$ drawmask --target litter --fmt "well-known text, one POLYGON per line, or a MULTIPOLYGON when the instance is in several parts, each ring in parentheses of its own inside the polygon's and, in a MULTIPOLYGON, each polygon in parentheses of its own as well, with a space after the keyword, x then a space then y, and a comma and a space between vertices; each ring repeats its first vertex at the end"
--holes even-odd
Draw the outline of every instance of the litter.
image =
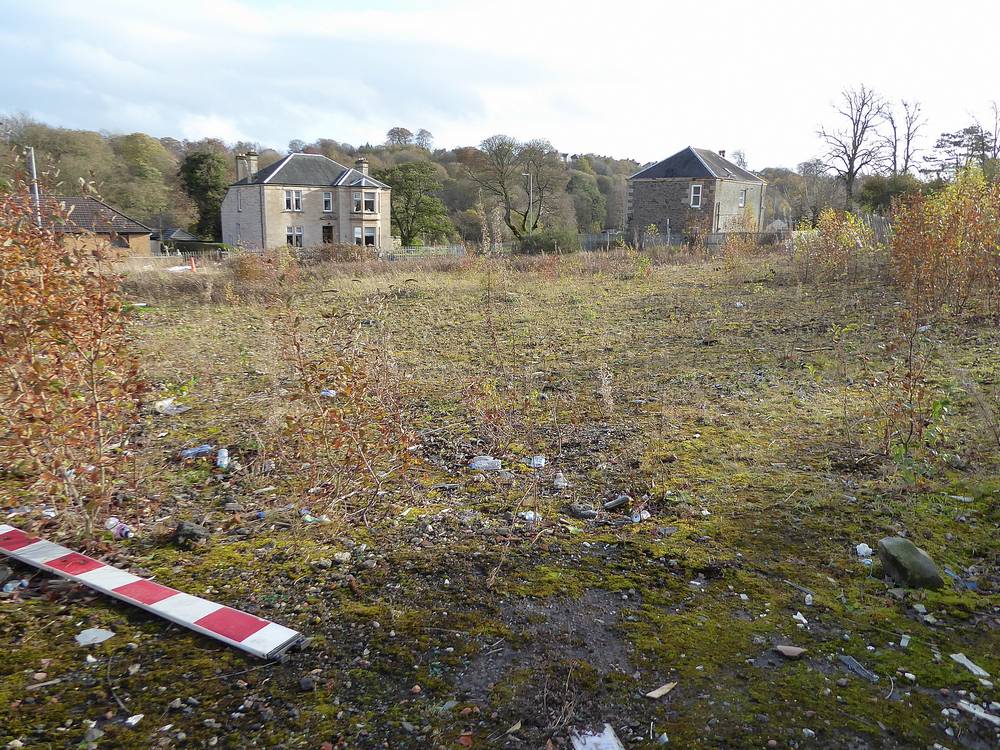
POLYGON ((641 511, 635 512, 631 515, 630 520, 634 523, 639 523, 643 521, 648 520, 651 516, 650 511, 643 510, 641 511))
POLYGON ((540 522, 542 519, 542 515, 534 511, 526 511, 518 514, 520 518, 530 523, 540 522))
POLYGON ((82 631, 75 636, 75 639, 80 646, 86 646, 99 644, 115 636, 114 632, 109 630, 98 628, 89 628, 82 631))
POLYGON ((542 469, 546 464, 546 459, 544 455, 536 455, 524 459, 523 463, 534 469, 542 469))
POLYGON ((154 411, 160 415, 169 416, 177 416, 191 410, 190 406, 179 405, 175 403, 175 399, 172 397, 154 402, 154 411))
POLYGON ((910 642, 910 636, 905 634, 901 636, 899 644, 901 648, 907 648, 910 642))
POLYGON ((562 472, 557 472, 553 480, 553 486, 557 489, 565 489, 570 487, 570 483, 565 477, 562 472))
POLYGON ((1 589, 3 593, 11 593, 20 589, 24 589, 28 587, 29 583, 27 579, 17 579, 6 582, 1 589))
POLYGON ((335 398, 337 394, 336 390, 330 389, 324 389, 320 391, 320 396, 326 398, 335 398))
POLYGON ((842 654, 837 656, 848 670, 860 677, 874 684, 879 681, 879 677, 862 665, 852 656, 842 654))
POLYGON ((802 613, 797 611, 795 615, 794 615, 792 619, 804 626, 808 626, 808 621, 802 613))
POLYGON ((988 678, 990 675, 987 671, 975 664, 962 653, 951 654, 950 657, 955 661, 965 667, 977 677, 983 678, 984 677, 988 678))
POLYGON ((14 559, 58 576, 81 583, 97 591, 146 610, 163 618, 262 658, 275 658, 303 638, 301 633, 278 624, 196 596, 191 595, 135 575, 51 542, 34 537, 10 525, 0 524, 0 552, 14 559))
POLYGON ((182 450, 179 455, 183 459, 188 459, 210 455, 214 447, 209 444, 203 444, 198 446, 182 450))
POLYGON ((140 713, 129 717, 124 722, 127 727, 133 728, 144 718, 144 714, 140 713))
POLYGON ((610 724, 605 724, 603 730, 598 734, 591 731, 583 731, 573 730, 570 737, 573 750, 625 750, 610 724))
POLYGON ((501 459, 496 459, 491 456, 485 455, 474 457, 470 462, 469 467, 474 470, 491 471, 499 471, 502 467, 501 459))
POLYGON ((980 707, 967 701, 962 700, 958 702, 957 707, 961 710, 972 715, 977 718, 990 722, 996 726, 1000 727, 1000 717, 989 713, 980 707))
POLYGON ((645 697, 653 699, 658 699, 668 694, 679 683, 673 682, 667 683, 645 694, 645 697))
POLYGON ((619 494, 617 497, 604 503, 603 506, 605 510, 612 510, 628 503, 632 499, 626 494, 619 494))
POLYGON ((873 550, 870 546, 865 543, 861 543, 855 546, 858 557, 863 558, 869 558, 873 555, 873 550))
POLYGON ((133 530, 126 524, 117 518, 112 516, 105 521, 105 529, 112 532, 114 538, 119 540, 133 537, 133 530))
POLYGON ((223 447, 218 450, 216 457, 216 467, 222 470, 226 470, 229 466, 230 462, 230 455, 228 449, 223 447))

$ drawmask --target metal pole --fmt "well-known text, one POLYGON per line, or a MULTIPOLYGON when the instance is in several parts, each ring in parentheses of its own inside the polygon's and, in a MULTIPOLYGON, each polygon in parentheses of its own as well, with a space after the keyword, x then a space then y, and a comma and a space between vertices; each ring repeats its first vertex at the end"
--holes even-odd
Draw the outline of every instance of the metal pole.
POLYGON ((42 225, 40 206, 40 196, 38 184, 34 147, 27 147, 31 177, 32 193, 36 218, 36 224, 40 229, 42 225))

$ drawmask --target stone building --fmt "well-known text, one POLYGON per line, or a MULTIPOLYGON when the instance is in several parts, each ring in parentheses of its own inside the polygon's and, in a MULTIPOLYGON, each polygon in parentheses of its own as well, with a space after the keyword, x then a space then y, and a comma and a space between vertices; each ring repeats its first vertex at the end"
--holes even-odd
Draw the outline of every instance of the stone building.
POLYGON ((391 248, 391 192, 389 186, 371 177, 366 158, 359 158, 351 169, 323 155, 294 153, 258 171, 256 153, 237 155, 237 181, 229 187, 221 208, 223 242, 248 249, 263 249, 284 245, 307 247, 328 243, 365 245, 377 248, 391 248))
POLYGON ((151 252, 151 228, 135 220, 97 198, 90 196, 57 196, 41 195, 36 208, 32 200, 32 206, 41 226, 51 230, 57 234, 89 247, 96 247, 105 243, 125 251, 130 256, 149 256, 151 252))
POLYGON ((688 147, 662 161, 645 168, 628 178, 628 233, 631 241, 640 244, 649 227, 654 224, 661 237, 670 236, 672 240, 700 235, 710 240, 715 235, 729 231, 746 231, 747 227, 759 228, 762 215, 766 181, 725 158, 725 152, 688 147))

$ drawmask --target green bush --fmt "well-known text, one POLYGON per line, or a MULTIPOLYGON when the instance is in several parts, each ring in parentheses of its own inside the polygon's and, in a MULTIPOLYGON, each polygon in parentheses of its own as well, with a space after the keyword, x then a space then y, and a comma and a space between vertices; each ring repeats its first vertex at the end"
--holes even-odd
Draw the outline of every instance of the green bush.
POLYGON ((537 254, 543 252, 557 252, 561 253, 578 251, 580 247, 579 237, 575 232, 565 229, 544 229, 526 236, 521 240, 518 252, 526 254, 537 254))

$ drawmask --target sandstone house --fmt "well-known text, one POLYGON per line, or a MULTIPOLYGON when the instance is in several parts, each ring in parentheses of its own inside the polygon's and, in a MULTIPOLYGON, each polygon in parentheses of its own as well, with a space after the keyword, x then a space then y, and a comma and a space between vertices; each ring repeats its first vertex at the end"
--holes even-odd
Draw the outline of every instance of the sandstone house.
POLYGON ((672 239, 686 238, 698 234, 708 236, 729 231, 745 231, 749 227, 760 227, 766 181, 726 159, 724 152, 688 147, 662 161, 645 168, 628 178, 628 222, 629 238, 640 244, 648 226, 655 225, 661 236, 670 235, 672 239))
POLYGON ((237 181, 229 187, 221 207, 223 242, 248 249, 264 249, 285 244, 298 247, 314 246, 326 243, 367 245, 377 248, 391 247, 390 188, 369 175, 367 159, 359 158, 351 169, 321 155, 294 153, 258 171, 256 154, 251 152, 237 156, 237 181))

